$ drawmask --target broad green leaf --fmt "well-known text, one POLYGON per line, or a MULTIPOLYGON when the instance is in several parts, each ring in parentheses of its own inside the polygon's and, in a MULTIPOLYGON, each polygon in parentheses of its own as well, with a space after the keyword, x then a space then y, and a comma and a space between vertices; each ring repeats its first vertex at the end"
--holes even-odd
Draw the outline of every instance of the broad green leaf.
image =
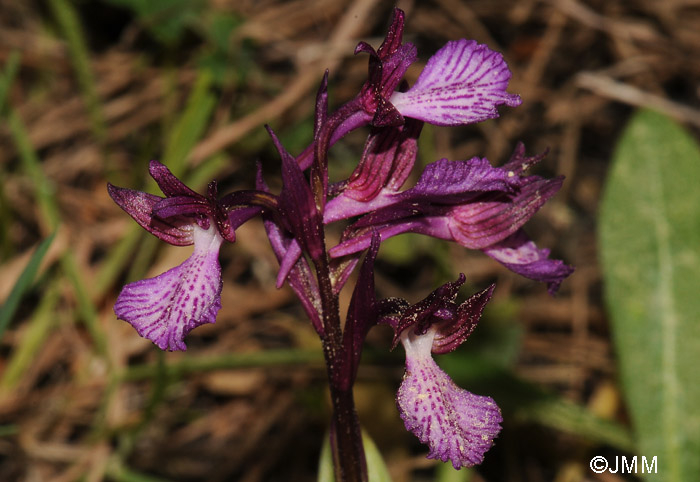
POLYGON ((642 111, 633 117, 622 136, 616 149, 601 206, 599 240, 604 275, 606 300, 612 323, 613 335, 620 368, 620 376, 636 435, 638 455, 647 457, 658 456, 658 475, 645 475, 649 479, 667 482, 697 480, 700 473, 700 336, 700 154, 698 146, 683 129, 662 115, 649 111, 642 111))
MULTIPOLYGON (((362 434, 367 464, 369 482, 391 482, 391 477, 380 453, 370 436, 363 430, 362 434)), ((326 434, 322 448, 319 464, 318 482, 335 482, 329 436, 326 434)))

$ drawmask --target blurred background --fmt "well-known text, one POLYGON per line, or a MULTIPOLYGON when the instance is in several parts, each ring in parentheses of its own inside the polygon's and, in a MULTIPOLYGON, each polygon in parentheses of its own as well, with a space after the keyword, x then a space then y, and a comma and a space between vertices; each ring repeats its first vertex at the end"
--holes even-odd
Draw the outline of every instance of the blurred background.
MULTIPOLYGON (((262 125, 270 123, 291 153, 299 153, 311 140, 315 91, 326 68, 330 69, 331 109, 354 96, 367 76, 367 57, 351 55, 358 40, 380 44, 395 4, 377 0, 50 0, 19 2, 0 0, 0 303, 5 311, 0 323, 0 481, 314 481, 329 411, 320 343, 289 288, 274 289, 277 264, 258 219, 237 231, 237 243, 222 247, 223 305, 216 324, 199 328, 187 337, 187 353, 162 353, 113 314, 112 306, 124 283, 163 272, 188 257, 190 249, 167 246, 139 228, 107 196, 106 183, 157 192, 146 171, 149 159, 159 159, 200 192, 215 177, 222 192, 253 187, 256 161, 260 161, 273 191, 280 187, 278 158, 262 125)), ((495 281, 496 293, 472 339, 455 352, 438 360, 462 388, 495 398, 504 412, 504 429, 482 467, 456 472, 447 465, 424 458, 428 450, 404 430, 393 400, 403 372, 403 350, 389 351, 391 332, 379 328, 371 332, 355 392, 361 421, 381 451, 394 481, 521 481, 638 480, 633 474, 594 474, 587 465, 593 455, 616 456, 634 453, 632 426, 623 396, 603 296, 597 248, 597 214, 606 175, 618 137, 636 108, 648 107, 664 113, 697 134, 700 123, 700 2, 696 0, 432 0, 396 2, 407 14, 405 39, 418 45, 419 59, 406 76, 413 83, 426 60, 449 39, 472 38, 504 54, 514 75, 508 90, 523 97, 520 108, 501 108, 499 119, 461 128, 424 128, 418 162, 486 156, 496 166, 506 161, 519 140, 531 155, 550 149, 535 174, 567 176, 563 188, 525 228, 536 241, 577 270, 551 298, 543 285, 516 276, 479 252, 409 234, 383 243, 376 269, 379 296, 400 296, 414 302, 463 271, 469 280, 461 299, 495 281)), ((365 131, 342 140, 332 151, 332 178, 345 179, 358 161, 365 131)))

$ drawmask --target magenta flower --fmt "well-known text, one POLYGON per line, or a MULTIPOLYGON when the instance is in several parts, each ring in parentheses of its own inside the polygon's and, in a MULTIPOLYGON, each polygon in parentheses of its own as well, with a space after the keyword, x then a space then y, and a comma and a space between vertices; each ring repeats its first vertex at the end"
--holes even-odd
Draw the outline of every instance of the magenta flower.
POLYGON ((362 215, 356 222, 346 229, 340 244, 330 250, 331 256, 343 256, 365 249, 369 244, 372 231, 378 232, 382 240, 406 232, 420 233, 456 242, 468 248, 481 250, 511 270, 528 278, 548 283, 550 292, 555 292, 563 279, 574 270, 560 261, 548 259, 549 251, 538 249, 520 229, 525 223, 561 187, 562 176, 549 180, 533 175, 524 175, 525 170, 539 161, 543 156, 525 157, 522 143, 517 148, 510 161, 502 167, 492 167, 486 159, 474 158, 467 161, 451 161, 443 159, 427 166, 414 188, 399 192, 388 185, 379 190, 379 194, 368 201, 356 201, 351 194, 344 193, 328 204, 327 221, 362 215))
POLYGON ((494 289, 493 285, 474 295, 458 306, 454 301, 460 286, 466 281, 463 274, 457 281, 443 285, 422 301, 411 306, 401 300, 392 300, 384 305, 385 311, 390 306, 400 314, 393 316, 385 316, 382 321, 391 325, 395 332, 395 344, 400 341, 406 353, 406 371, 397 395, 397 406, 407 429, 430 447, 428 457, 451 462, 456 469, 480 464, 500 430, 501 412, 494 400, 488 397, 475 395, 455 385, 448 375, 437 366, 431 354, 447 353, 455 349, 468 338, 475 327, 494 289))
POLYGON ((194 327, 207 323, 214 323, 221 304, 221 271, 218 259, 219 249, 224 239, 231 242, 235 241, 234 228, 258 212, 258 208, 245 208, 231 212, 216 200, 216 183, 210 184, 208 197, 203 196, 191 190, 178 179, 163 165, 156 161, 151 161, 149 169, 152 176, 167 197, 163 198, 147 193, 108 185, 109 194, 118 205, 143 227, 160 239, 177 246, 194 245, 194 250, 191 256, 180 265, 156 277, 130 283, 122 289, 114 308, 117 317, 130 323, 140 335, 150 340, 163 350, 186 350, 184 338, 194 327))
POLYGON ((220 266, 218 260, 219 249, 223 240, 213 224, 206 231, 196 224, 192 226, 194 242, 194 253, 180 265, 158 276, 130 283, 123 288, 114 307, 117 317, 130 323, 141 336, 150 340, 163 350, 187 350, 183 338, 195 327, 207 323, 214 323, 221 304, 220 296, 222 287, 220 266))
MULTIPOLYGON (((429 59, 414 86, 408 89, 403 77, 410 66, 417 58, 417 49, 411 42, 403 44, 404 12, 395 7, 393 19, 384 40, 377 50, 365 42, 360 42, 354 52, 369 54, 368 79, 357 96, 337 110, 324 124, 320 137, 328 147, 354 129, 370 124, 375 127, 395 127, 403 125, 408 117, 437 125, 464 125, 498 117, 497 106, 504 104, 514 108, 522 103, 520 96, 506 92, 511 73, 501 54, 471 40, 463 39, 449 42, 429 59)), ((310 167, 313 157, 313 146, 309 146, 297 159, 303 169, 310 167)))
POLYGON ((478 122, 499 116, 495 106, 503 104, 513 107, 520 105, 520 97, 506 92, 511 73, 501 54, 491 50, 486 46, 465 39, 449 42, 430 58, 414 86, 404 92, 396 91, 404 74, 418 56, 412 43, 402 44, 404 14, 396 8, 392 23, 384 41, 377 51, 363 41, 357 46, 355 53, 364 52, 370 54, 369 79, 359 96, 366 119, 376 126, 393 126, 402 125, 405 116, 438 125, 461 125, 478 122))
POLYGON ((506 93, 511 74, 501 54, 471 40, 450 41, 429 60, 414 86, 405 92, 395 92, 390 98, 391 104, 405 117, 410 117, 437 125, 462 125, 478 122, 499 116, 495 107, 503 103, 513 108, 521 104, 520 96, 506 93))

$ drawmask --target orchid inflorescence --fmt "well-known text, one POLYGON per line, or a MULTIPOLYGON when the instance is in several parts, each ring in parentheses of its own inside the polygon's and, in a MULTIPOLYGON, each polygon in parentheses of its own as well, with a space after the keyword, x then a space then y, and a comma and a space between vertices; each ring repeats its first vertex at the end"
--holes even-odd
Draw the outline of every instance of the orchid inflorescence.
POLYGON ((416 162, 418 137, 425 122, 442 126, 464 125, 498 117, 497 105, 518 106, 522 99, 505 91, 511 75, 502 55, 470 40, 450 41, 430 59, 414 85, 409 88, 402 77, 417 57, 415 45, 403 42, 404 13, 396 8, 388 33, 378 50, 361 41, 354 52, 369 55, 368 78, 356 97, 329 114, 326 72, 317 95, 313 143, 297 156, 288 153, 270 128, 269 133, 281 158, 283 183, 280 194, 270 193, 259 166, 255 189, 218 196, 216 181, 210 183, 206 196, 192 191, 159 162, 151 161, 149 170, 165 197, 108 185, 112 199, 150 233, 175 246, 195 245, 193 254, 180 265, 156 277, 125 285, 115 304, 115 313, 163 350, 186 350, 185 335, 201 324, 214 323, 221 304, 222 281, 218 255, 223 241, 235 242, 235 230, 250 218, 261 216, 272 248, 279 262, 278 287, 288 283, 301 302, 324 346, 334 413, 330 434, 338 479, 366 480, 366 465, 352 391, 365 338, 372 326, 389 325, 394 331, 393 349, 400 341, 406 352, 406 372, 396 398, 405 427, 431 448, 428 457, 450 462, 457 468, 479 464, 500 430, 501 413, 492 398, 474 395, 456 386, 432 359, 432 354, 450 353, 470 336, 494 290, 493 284, 459 304, 455 301, 466 276, 441 286, 415 305, 396 298, 377 300, 374 287, 374 263, 382 241, 399 234, 411 232, 454 241, 467 248, 478 249, 516 273, 547 284, 550 294, 574 270, 535 245, 520 228, 560 188, 563 178, 545 179, 525 172, 544 156, 527 157, 522 143, 503 167, 494 167, 484 157, 454 162, 443 158, 426 166, 414 187, 404 188, 416 162), (328 176, 328 150, 350 131, 369 126, 369 134, 358 165, 348 179, 331 183, 328 176), (338 296, 365 252, 344 325, 340 320, 338 296), (328 248, 324 225, 342 221, 347 223, 339 243, 328 248))

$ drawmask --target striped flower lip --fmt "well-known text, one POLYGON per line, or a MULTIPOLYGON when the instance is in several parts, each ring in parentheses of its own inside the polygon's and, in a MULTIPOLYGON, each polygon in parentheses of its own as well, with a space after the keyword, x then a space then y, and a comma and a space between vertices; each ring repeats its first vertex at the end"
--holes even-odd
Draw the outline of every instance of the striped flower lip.
POLYGON ((430 450, 427 457, 451 462, 456 469, 480 464, 501 429, 502 416, 500 410, 492 398, 473 394, 456 386, 446 373, 440 369, 431 356, 431 350, 438 327, 434 326, 423 334, 418 336, 411 330, 404 331, 400 339, 406 353, 406 371, 397 395, 397 405, 407 430, 417 436, 421 442, 427 444, 430 450))
POLYGON ((512 75, 502 55, 472 40, 461 39, 449 42, 430 59, 415 84, 407 92, 394 92, 390 98, 390 102, 402 116, 414 118, 437 125, 460 125, 478 122, 499 116, 496 107, 502 103, 514 108, 522 103, 519 96, 505 92, 512 75))
POLYGON ((208 229, 204 229, 195 224, 193 228, 194 251, 190 257, 180 265, 156 277, 137 281, 126 285, 121 292, 114 307, 117 317, 130 323, 142 337, 149 339, 161 349, 170 351, 187 350, 183 339, 194 328, 206 323, 214 323, 218 312, 221 307, 221 269, 218 261, 219 249, 224 240, 212 222, 208 229))
POLYGON ((451 462, 456 469, 480 464, 500 430, 501 414, 495 402, 489 397, 475 395, 456 386, 446 373, 439 368, 431 355, 449 353, 465 342, 476 326, 487 303, 491 298, 495 285, 476 293, 460 304, 455 303, 459 289, 467 281, 463 273, 456 281, 446 283, 439 287, 418 303, 410 305, 404 300, 396 298, 386 299, 379 303, 380 323, 389 324, 394 330, 394 346, 400 342, 406 353, 406 369, 403 380, 397 394, 397 406, 407 429, 431 448, 427 457, 451 462))

